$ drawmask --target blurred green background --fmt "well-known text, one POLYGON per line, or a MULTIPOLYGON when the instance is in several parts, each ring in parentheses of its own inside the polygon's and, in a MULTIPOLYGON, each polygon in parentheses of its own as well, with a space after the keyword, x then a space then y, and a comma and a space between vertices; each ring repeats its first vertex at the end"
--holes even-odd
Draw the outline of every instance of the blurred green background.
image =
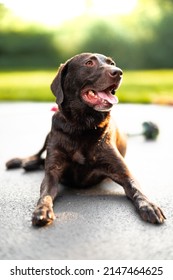
MULTIPOLYGON (((120 102, 146 103, 173 104, 173 0, 138 0, 135 7, 131 12, 118 14, 113 12, 108 15, 101 15, 90 12, 94 1, 90 0, 80 0, 85 2, 85 11, 79 15, 69 18, 56 25, 49 26, 49 25, 27 21, 23 18, 16 16, 13 10, 9 9, 5 2, 0 1, 0 100, 23 100, 46 101, 54 101, 54 97, 49 88, 50 84, 54 77, 58 68, 59 64, 77 53, 86 52, 96 52, 111 56, 124 71, 124 80, 118 94, 120 102)), ((57 19, 58 17, 58 0, 57 2, 57 19)), ((51 14, 47 9, 47 13, 51 18, 51 14)))

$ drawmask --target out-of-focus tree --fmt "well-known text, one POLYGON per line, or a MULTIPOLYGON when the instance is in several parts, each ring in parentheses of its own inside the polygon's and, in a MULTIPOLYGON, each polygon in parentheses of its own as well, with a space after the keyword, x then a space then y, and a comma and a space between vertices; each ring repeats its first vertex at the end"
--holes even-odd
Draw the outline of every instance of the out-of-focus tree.
POLYGON ((57 63, 55 59, 58 55, 58 47, 55 48, 54 44, 52 42, 52 33, 45 30, 42 27, 24 23, 13 15, 12 12, 4 7, 4 5, 0 4, 0 69, 9 68, 11 69, 16 68, 43 68, 56 67, 59 62, 57 63))
POLYGON ((139 37, 139 50, 143 59, 141 66, 143 68, 173 68, 173 62, 170 58, 172 57, 173 47, 173 27, 172 29, 173 23, 173 0, 164 0, 166 1, 158 0, 139 0, 139 6, 137 12, 136 10, 136 14, 138 21, 139 27, 141 31, 139 37))
POLYGON ((173 68, 172 54, 173 50, 173 0, 138 0, 138 5, 136 9, 132 14, 124 16, 118 16, 116 15, 102 18, 93 16, 89 14, 90 5, 92 4, 92 0, 86 0, 86 13, 80 17, 65 23, 56 29, 49 31, 40 26, 33 25, 22 22, 17 18, 0 3, 0 68, 5 67, 23 67, 27 68, 34 67, 56 67, 68 58, 80 52, 99 52, 112 57, 116 60, 117 64, 125 69, 160 68, 173 68))

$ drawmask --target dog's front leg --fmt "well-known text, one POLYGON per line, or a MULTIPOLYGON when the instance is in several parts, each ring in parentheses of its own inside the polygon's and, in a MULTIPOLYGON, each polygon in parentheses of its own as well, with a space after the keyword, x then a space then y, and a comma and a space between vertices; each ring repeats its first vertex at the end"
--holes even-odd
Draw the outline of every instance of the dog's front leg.
POLYGON ((132 199, 131 200, 134 204, 142 219, 145 221, 155 224, 159 224, 163 223, 166 218, 162 210, 156 205, 149 200, 143 193, 140 189, 138 184, 134 178, 130 177, 131 178, 127 178, 123 183, 123 180, 121 178, 122 185, 128 198, 132 199))
POLYGON ((58 185, 57 183, 52 185, 51 182, 50 178, 48 174, 46 174, 41 185, 40 196, 35 211, 33 212, 32 219, 32 224, 35 226, 43 226, 50 223, 55 219, 55 215, 53 209, 53 202, 56 197, 58 194, 58 185))
POLYGON ((53 203, 58 194, 59 190, 59 182, 62 175, 64 166, 61 163, 56 157, 54 154, 53 156, 46 159, 46 163, 45 176, 42 182, 40 192, 40 197, 37 204, 35 211, 33 212, 32 219, 32 224, 38 226, 43 226, 50 223, 55 219, 55 215, 53 209, 53 203))
POLYGON ((119 184, 123 187, 128 198, 130 198, 140 215, 143 220, 155 224, 159 224, 163 223, 166 218, 165 217, 162 210, 157 206, 153 203, 149 201, 149 199, 145 196, 141 190, 139 185, 135 178, 132 176, 125 163, 123 158, 120 156, 114 158, 116 159, 111 163, 108 163, 108 167, 109 177, 114 181, 119 184))

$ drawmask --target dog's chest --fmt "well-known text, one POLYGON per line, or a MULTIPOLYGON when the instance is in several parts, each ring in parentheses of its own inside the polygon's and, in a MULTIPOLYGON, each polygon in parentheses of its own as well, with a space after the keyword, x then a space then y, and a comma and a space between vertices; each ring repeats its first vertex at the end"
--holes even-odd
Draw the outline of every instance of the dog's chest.
POLYGON ((99 157, 99 155, 106 145, 106 141, 107 133, 102 133, 102 130, 97 129, 96 131, 95 129, 89 133, 85 133, 79 137, 74 136, 70 138, 68 138, 68 140, 64 146, 66 153, 67 157, 71 162, 72 163, 80 165, 80 166, 91 165, 95 163, 99 157))
POLYGON ((86 160, 86 158, 82 152, 80 151, 75 151, 72 156, 72 161, 77 163, 81 165, 85 164, 86 160))
POLYGON ((70 155, 69 160, 67 167, 64 171, 64 173, 62 179, 62 183, 69 186, 82 187, 89 186, 87 185, 92 185, 95 179, 92 179, 92 183, 91 184, 88 178, 92 177, 93 170, 95 170, 97 160, 95 155, 94 155, 88 151, 88 153, 85 151, 77 150, 70 155))

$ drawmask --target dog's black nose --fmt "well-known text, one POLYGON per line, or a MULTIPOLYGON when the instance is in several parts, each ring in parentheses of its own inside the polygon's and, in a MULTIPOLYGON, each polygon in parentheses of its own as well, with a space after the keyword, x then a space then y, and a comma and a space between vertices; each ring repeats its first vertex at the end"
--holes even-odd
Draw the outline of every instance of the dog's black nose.
POLYGON ((116 67, 112 69, 111 69, 109 73, 111 76, 115 77, 118 76, 116 77, 121 77, 123 74, 123 72, 120 68, 116 67))

